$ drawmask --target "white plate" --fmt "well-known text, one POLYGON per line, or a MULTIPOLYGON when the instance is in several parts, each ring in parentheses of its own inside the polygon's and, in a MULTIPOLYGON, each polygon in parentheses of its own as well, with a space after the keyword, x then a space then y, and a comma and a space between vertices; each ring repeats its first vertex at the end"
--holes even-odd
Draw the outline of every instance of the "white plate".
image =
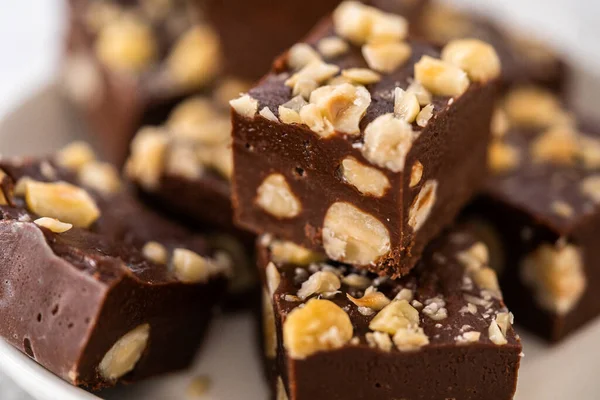
MULTIPOLYGON (((205 400, 264 400, 268 397, 256 348, 257 341, 251 316, 247 314, 220 316, 212 325, 208 337, 192 368, 187 371, 100 393, 103 399, 159 400, 185 399, 185 392, 190 381, 196 376, 208 376, 213 384, 205 400)), ((552 400, 557 399, 598 400, 600 391, 600 381, 597 377, 600 366, 600 322, 599 320, 558 346, 550 347, 522 332, 525 356, 522 361, 517 400, 552 400)), ((49 86, 8 117, 0 126, 0 151, 4 154, 40 154, 49 153, 73 139, 84 135, 84 131, 72 112, 53 88, 49 86)), ((0 339, 0 370, 12 378, 26 391, 39 400, 87 400, 100 398, 83 390, 70 386, 0 339)))

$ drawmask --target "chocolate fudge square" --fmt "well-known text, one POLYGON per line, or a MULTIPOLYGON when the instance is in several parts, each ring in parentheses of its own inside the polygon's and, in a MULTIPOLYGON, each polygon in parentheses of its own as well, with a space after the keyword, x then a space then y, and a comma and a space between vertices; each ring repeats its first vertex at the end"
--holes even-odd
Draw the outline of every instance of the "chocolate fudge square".
POLYGON ((490 147, 490 167, 492 174, 481 196, 468 210, 472 225, 479 231, 490 247, 492 264, 498 271, 507 302, 523 325, 542 337, 552 341, 560 340, 600 314, 600 305, 596 299, 595 282, 600 279, 598 245, 600 218, 600 130, 594 125, 578 123, 561 105, 561 101, 548 92, 538 88, 529 88, 510 91, 503 103, 505 113, 494 130, 496 136, 490 147))
POLYGON ((146 209, 121 187, 111 166, 90 160, 87 153, 71 149, 50 160, 4 159, 0 160, 0 243, 3 250, 0 257, 3 304, 0 308, 0 336, 70 384, 96 389, 132 381, 185 368, 192 362, 211 318, 213 310, 225 293, 231 261, 224 251, 212 247, 204 237, 195 235, 146 209))
POLYGON ((512 27, 504 27, 487 17, 462 10, 440 1, 431 1, 426 4, 418 20, 414 25, 413 33, 438 43, 446 43, 452 40, 463 38, 476 38, 491 44, 496 49, 502 63, 502 83, 505 88, 516 85, 533 84, 543 86, 555 91, 565 90, 568 82, 568 67, 562 58, 545 44, 537 40, 531 33, 519 32, 512 27))
POLYGON ((521 355, 521 344, 512 327, 512 316, 503 303, 495 273, 487 264, 487 249, 466 232, 452 231, 435 240, 427 249, 418 265, 411 274, 399 280, 384 278, 331 261, 311 262, 304 250, 288 245, 282 250, 283 243, 267 238, 258 244, 259 264, 264 280, 265 354, 274 398, 295 400, 412 399, 434 400, 445 399, 510 400, 515 392, 521 355))
POLYGON ((70 15, 62 82, 67 96, 82 113, 85 121, 94 135, 104 157, 120 165, 126 156, 129 142, 141 125, 163 122, 170 110, 182 99, 191 94, 201 93, 212 86, 219 73, 221 62, 220 46, 218 36, 202 19, 198 10, 192 7, 187 0, 164 1, 96 0, 69 0, 70 15))
POLYGON ((475 40, 461 40, 449 43, 442 51, 425 43, 404 40, 408 25, 405 18, 354 2, 345 2, 301 44, 297 44, 275 63, 274 70, 247 94, 231 102, 233 110, 233 200, 236 222, 242 227, 256 233, 268 233, 311 249, 326 252, 329 258, 395 277, 406 274, 416 263, 426 244, 448 224, 483 183, 492 109, 495 98, 495 78, 500 74, 500 65, 494 50, 485 43, 475 40))
MULTIPOLYGON (((274 59, 292 45, 302 39, 306 33, 317 24, 322 17, 333 11, 336 6, 340 4, 340 0, 324 0, 303 2, 260 0, 247 1, 231 0, 196 0, 206 11, 207 18, 219 34, 225 56, 223 61, 226 74, 240 77, 252 81, 259 79, 268 71, 274 59)), ((419 16, 428 0, 368 0, 363 3, 372 3, 386 11, 395 12, 412 20, 419 16)))

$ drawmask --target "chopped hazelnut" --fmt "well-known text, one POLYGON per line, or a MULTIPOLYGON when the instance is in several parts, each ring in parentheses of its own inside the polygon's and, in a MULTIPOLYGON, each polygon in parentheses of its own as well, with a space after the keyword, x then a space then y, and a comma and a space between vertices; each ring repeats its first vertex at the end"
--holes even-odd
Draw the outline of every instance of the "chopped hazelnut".
POLYGON ((521 277, 524 283, 533 289, 537 303, 544 308, 560 315, 565 315, 575 307, 583 294, 586 287, 586 278, 583 265, 583 261, 580 249, 571 244, 553 246, 549 244, 543 244, 525 258, 521 266, 521 277))
POLYGON ((166 61, 167 69, 174 82, 184 88, 199 88, 204 86, 213 80, 219 72, 220 66, 220 43, 217 33, 207 26, 201 25, 195 25, 180 37, 169 54, 166 61))
POLYGON ((547 131, 539 136, 532 142, 530 150, 532 157, 535 162, 548 162, 559 165, 572 165, 575 161, 578 154, 579 145, 576 133, 569 128, 561 127, 556 127, 547 131))
POLYGON ((299 215, 302 209, 301 203, 292 191, 284 176, 280 174, 271 174, 262 182, 257 191, 256 203, 266 212, 278 218, 293 218, 299 215))
POLYGON ((74 226, 71 224, 62 222, 57 219, 45 217, 35 219, 34 223, 39 226, 46 228, 55 233, 63 233, 71 229, 74 226))
POLYGON ((591 170, 600 169, 600 140, 588 136, 580 135, 579 138, 579 142, 578 157, 581 162, 585 168, 591 170))
POLYGON ((364 144, 362 151, 363 156, 369 161, 377 166, 386 168, 394 172, 399 172, 403 171, 406 157, 412 146, 415 135, 411 126, 404 120, 396 118, 391 113, 382 115, 370 123, 365 129, 364 144))
POLYGON ((410 303, 413 299, 414 298, 414 294, 413 290, 406 288, 402 288, 395 297, 394 300, 405 300, 410 303))
POLYGON ((456 338, 457 343, 462 344, 474 343, 479 341, 481 336, 481 332, 468 331, 470 332, 465 332, 457 337, 456 338))
POLYGON ((189 384, 186 391, 186 395, 190 398, 199 398, 203 396, 208 392, 211 385, 211 379, 207 376, 198 376, 193 379, 189 384))
POLYGON ((457 259, 467 270, 471 271, 480 269, 484 266, 488 264, 489 260, 489 251, 485 243, 481 242, 477 242, 470 247, 468 249, 457 254, 457 259))
POLYGON ((308 80, 317 82, 317 84, 321 84, 336 75, 337 75, 340 69, 338 66, 331 64, 327 64, 320 60, 314 60, 289 78, 285 83, 288 86, 293 88, 299 80, 308 80))
POLYGON ((392 302, 383 293, 373 290, 367 290, 361 299, 355 298, 349 294, 346 294, 347 298, 354 304, 358 307, 364 307, 369 308, 376 311, 379 311, 392 302))
POLYGON ((266 266, 266 276, 267 282, 268 294, 272 297, 278 288, 281 282, 281 276, 276 266, 272 261, 266 266))
POLYGON ((429 339, 425 333, 424 334, 423 328, 407 327, 409 328, 401 328, 394 334, 393 339, 395 346, 401 351, 415 351, 428 344, 429 344, 429 339))
POLYGON ((517 126, 532 127, 536 128, 549 127, 556 125, 569 125, 571 119, 567 112, 564 111, 558 98, 548 90, 536 87, 524 87, 511 90, 505 98, 504 105, 510 123, 517 126))
POLYGON ((114 381, 132 371, 144 352, 147 346, 150 334, 150 324, 143 324, 130 331, 122 337, 110 348, 101 361, 98 367, 101 376, 107 380, 114 381))
POLYGON ((373 70, 384 73, 390 73, 406 63, 412 54, 412 48, 407 43, 399 42, 393 42, 389 43, 375 43, 367 44, 362 47, 362 53, 368 66, 373 70))
POLYGON ((409 123, 414 122, 421 109, 417 97, 414 93, 408 92, 398 87, 394 91, 394 114, 399 118, 404 120, 409 123))
POLYGON ((176 137, 185 140, 213 146, 227 142, 230 137, 231 123, 227 114, 219 111, 209 99, 198 96, 193 96, 179 103, 170 114, 167 123, 170 132, 176 137))
POLYGON ((510 123, 508 117, 506 113, 503 109, 498 107, 494 112, 493 117, 492 115, 491 132, 495 139, 500 139, 504 137, 510 127, 510 123))
POLYGON ((349 317, 344 310, 329 300, 311 299, 301 308, 296 308, 288 315, 283 324, 283 337, 284 345, 290 356, 295 359, 303 359, 319 351, 341 348, 353 338, 353 327, 349 317))
POLYGON ((406 90, 406 92, 415 94, 420 106, 425 106, 431 104, 432 100, 432 95, 422 84, 417 81, 413 81, 406 90))
POLYGON ((441 59, 460 68, 466 72, 471 80, 477 82, 486 82, 497 78, 501 72, 501 65, 500 60, 494 48, 489 44, 477 39, 457 39, 448 43, 444 48, 442 52, 441 59))
POLYGON ((316 253, 294 243, 287 241, 281 241, 277 240, 272 242, 269 246, 272 258, 277 263, 289 263, 297 265, 308 265, 315 262, 323 261, 325 258, 323 255, 316 253))
POLYGON ((390 352, 393 346, 393 344, 389 334, 382 332, 368 332, 365 337, 370 348, 377 348, 386 352, 390 352))
POLYGON ((298 43, 291 47, 289 51, 288 50, 287 60, 289 67, 295 70, 299 70, 303 68, 309 64, 314 61, 320 61, 321 58, 317 52, 309 45, 305 43, 298 43))
POLYGON ((141 129, 131 143, 131 153, 126 165, 126 172, 128 176, 139 183, 144 189, 153 190, 158 186, 163 170, 168 143, 168 137, 165 131, 158 128, 150 127, 146 127, 141 129))
POLYGON ((308 280, 303 283, 297 294, 300 299, 303 300, 315 294, 323 294, 334 293, 341 287, 341 283, 338 277, 334 273, 327 271, 318 271, 311 275, 308 280))
POLYGON ((263 336, 264 344, 265 356, 270 359, 275 359, 277 352, 277 335, 276 331, 275 318, 272 301, 272 296, 264 289, 262 297, 262 303, 263 311, 262 315, 263 319, 263 330, 264 338, 263 336))
POLYGON ((573 208, 567 203, 563 201, 560 201, 556 200, 558 201, 553 201, 551 204, 551 210, 557 215, 566 218, 568 218, 572 216, 574 212, 573 208))
POLYGON ((360 122, 371 102, 371 97, 369 91, 362 86, 354 86, 350 84, 344 84, 335 86, 323 86, 312 92, 309 106, 303 107, 300 114, 304 122, 314 131, 323 137, 327 137, 335 131, 346 134, 352 135, 356 135, 360 133, 360 122), (305 119, 306 111, 316 111, 316 119, 321 121, 312 122, 305 119), (314 108, 310 108, 311 105, 317 106, 314 108))
POLYGON ((165 246, 155 241, 151 241, 146 243, 142 249, 142 253, 146 259, 158 264, 166 264, 168 260, 168 254, 167 250, 165 246))
POLYGON ((369 328, 374 331, 385 332, 389 334, 394 335, 397 331, 401 329, 419 326, 419 312, 405 300, 400 300, 398 301, 393 301, 383 308, 371 321, 369 325, 369 328))
POLYGON ((595 203, 600 203, 600 175, 592 175, 583 179, 580 184, 580 189, 581 193, 585 195, 595 203))
POLYGON ((424 169, 423 165, 420 161, 416 161, 413 165, 411 169, 411 174, 410 178, 409 187, 412 188, 418 185, 420 182, 422 178, 423 174, 423 169, 424 169))
POLYGON ((408 30, 408 24, 405 18, 398 15, 384 12, 378 9, 364 5, 357 1, 345 1, 337 7, 333 15, 334 27, 338 35, 345 38, 358 45, 370 42, 396 42, 402 40, 406 37, 408 30))
POLYGON ((498 321, 494 320, 490 323, 490 325, 488 329, 488 334, 490 341, 497 345, 504 345, 508 343, 506 338, 504 334, 499 327, 497 322, 498 321))
POLYGON ((299 112, 285 107, 283 106, 279 106, 278 110, 279 114, 280 121, 286 124, 301 124, 302 122, 299 112))
POLYGON ((319 85, 316 81, 309 79, 298 79, 293 88, 291 93, 295 96, 301 96, 306 99, 309 99, 313 91, 317 89, 319 85))
POLYGON ((338 37, 332 36, 320 40, 317 45, 317 48, 323 57, 330 59, 337 57, 344 54, 349 50, 349 44, 342 39, 338 37))
POLYGON ((488 149, 488 165, 492 172, 496 174, 508 173, 518 167, 520 160, 520 154, 517 148, 500 140, 493 140, 488 149))
POLYGON ((46 183, 30 180, 26 182, 25 191, 25 197, 28 208, 33 212, 40 216, 54 218, 76 226, 86 228, 96 221, 100 215, 100 211, 91 196, 83 189, 65 182, 46 183))
POLYGON ((330 258, 337 261, 343 261, 351 264, 366 265, 374 262, 387 254, 390 250, 390 238, 389 233, 385 225, 371 215, 364 212, 349 203, 341 202, 335 202, 328 210, 324 218, 323 233, 323 243, 325 251, 330 258))
POLYGON ((434 180, 428 180, 423 185, 419 193, 415 198, 410 206, 408 224, 412 227, 414 232, 417 232, 427 220, 436 202, 438 182, 434 180))
POLYGON ((389 181, 385 174, 375 168, 369 167, 357 161, 351 157, 347 157, 342 162, 341 169, 344 180, 348 183, 353 186, 361 193, 365 195, 371 195, 378 198, 383 196, 390 187, 389 181))
POLYGON ((189 180, 193 180, 197 179, 201 176, 203 169, 200 163, 198 156, 192 147, 187 143, 177 143, 179 144, 172 145, 168 154, 165 169, 168 174, 185 178, 189 180))
POLYGON ((469 17, 452 6, 441 3, 429 4, 425 7, 421 21, 426 37, 430 40, 440 43, 445 43, 450 40, 467 37, 474 31, 475 27, 469 17))
POLYGON ((367 288, 372 285, 372 280, 365 276, 353 273, 343 277, 342 282, 352 288, 359 289, 363 290, 367 288))
POLYGON ((273 122, 279 122, 278 118, 275 115, 268 107, 264 107, 259 113, 261 116, 273 122))
POLYGON ((429 91, 436 95, 453 97, 463 94, 467 89, 470 83, 468 76, 463 70, 456 66, 447 62, 427 56, 423 56, 419 62, 415 64, 415 79, 419 82, 429 91))
POLYGON ((188 283, 196 283, 208 281, 211 271, 210 261, 196 253, 190 250, 181 248, 176 248, 173 252, 172 265, 175 275, 180 281, 188 283))
POLYGON ((495 320, 504 336, 506 337, 509 329, 512 325, 514 321, 514 317, 512 313, 506 312, 501 312, 496 315, 496 316, 495 320))
POLYGON ((95 49, 97 56, 101 62, 110 68, 120 71, 132 73, 139 73, 145 69, 156 59, 158 52, 156 41, 150 26, 138 18, 130 16, 124 16, 106 23, 99 32, 96 40, 95 49))
POLYGON ((425 106, 419 113, 416 118, 417 125, 421 127, 425 127, 426 126, 433 115, 434 107, 432 104, 428 104, 430 105, 425 106))
POLYGON ((3 180, 7 177, 7 175, 1 168, 0 170, 0 205, 8 205, 8 202, 10 197, 10 193, 5 193, 2 187, 3 180))
POLYGON ((245 94, 238 98, 230 101, 231 107, 239 114, 245 117, 249 118, 253 118, 256 114, 258 110, 258 101, 247 94, 245 94))
POLYGON ((93 161, 86 164, 80 168, 77 176, 80 184, 104 194, 112 194, 118 192, 121 188, 121 182, 118 171, 116 169, 113 165, 106 163, 93 161))
POLYGON ((344 69, 341 73, 342 77, 346 78, 350 81, 356 84, 363 85, 367 85, 379 82, 381 80, 381 76, 377 73, 369 69, 365 68, 350 68, 348 69, 344 69))
POLYGON ((422 311, 425 315, 434 320, 439 321, 447 318, 448 314, 447 310, 444 305, 446 304, 444 300, 438 297, 427 300, 425 303, 426 304, 422 311))
POLYGON ((94 161, 96 157, 94 152, 88 143, 81 141, 74 141, 59 151, 55 158, 57 164, 65 168, 77 171, 86 164, 94 161))

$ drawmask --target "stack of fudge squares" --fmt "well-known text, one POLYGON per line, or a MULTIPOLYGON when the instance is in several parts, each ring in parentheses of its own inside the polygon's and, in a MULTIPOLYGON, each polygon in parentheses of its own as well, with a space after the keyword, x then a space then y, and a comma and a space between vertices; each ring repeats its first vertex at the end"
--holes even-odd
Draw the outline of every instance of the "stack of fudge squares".
POLYGON ((428 0, 307 1, 137 0, 68 0, 71 11, 62 80, 65 96, 80 110, 100 155, 80 141, 47 158, 0 158, 0 233, 3 292, 12 294, 0 306, 0 335, 58 376, 75 385, 99 389, 185 368, 192 362, 216 307, 253 306, 254 293, 262 294, 261 324, 265 371, 274 399, 512 399, 523 349, 513 326, 513 311, 522 325, 549 341, 559 341, 600 314, 592 284, 597 274, 595 246, 600 206, 600 134, 592 122, 576 117, 564 97, 569 67, 545 46, 510 32, 490 20, 428 0))
POLYGON ((512 327, 513 317, 504 304, 495 271, 490 267, 487 246, 454 219, 484 184, 492 119, 501 72, 501 61, 492 46, 478 39, 453 39, 440 48, 421 40, 408 38, 409 23, 402 16, 357 2, 344 2, 300 43, 276 60, 272 71, 247 93, 232 101, 233 171, 232 199, 237 224, 260 235, 257 246, 257 258, 264 289, 264 321, 266 369, 276 399, 448 398, 509 399, 514 395, 522 349, 519 339, 512 327))

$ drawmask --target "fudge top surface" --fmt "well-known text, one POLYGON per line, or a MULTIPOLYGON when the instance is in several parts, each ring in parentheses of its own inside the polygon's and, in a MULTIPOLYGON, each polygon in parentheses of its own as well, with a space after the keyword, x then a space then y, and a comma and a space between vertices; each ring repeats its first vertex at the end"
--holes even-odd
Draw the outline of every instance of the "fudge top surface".
POLYGON ((536 219, 567 236, 591 215, 599 211, 600 195, 600 131, 595 124, 577 122, 569 112, 564 109, 560 100, 549 92, 538 88, 526 87, 509 92, 495 118, 496 123, 495 136, 490 146, 490 164, 492 175, 487 185, 487 193, 512 206, 534 215, 536 219))
POLYGON ((497 55, 492 47, 481 41, 468 39, 448 43, 443 49, 418 40, 407 39, 408 22, 400 16, 353 2, 345 2, 337 8, 332 17, 324 20, 309 34, 304 43, 297 44, 275 62, 273 71, 246 95, 231 102, 235 112, 246 117, 263 117, 275 122, 303 124, 323 138, 328 138, 335 134, 342 136, 359 148, 369 128, 378 129, 373 122, 384 116, 396 118, 392 122, 381 120, 382 125, 405 123, 400 129, 410 131, 415 138, 423 131, 429 121, 441 117, 464 92, 479 90, 500 75, 500 65, 497 55))
POLYGON ((88 49, 90 54, 109 70, 124 78, 135 78, 143 92, 152 100, 193 92, 211 86, 218 74, 221 56, 219 40, 216 34, 203 19, 199 11, 186 0, 165 1, 85 0, 71 0, 71 16, 81 40, 88 49))
MULTIPOLYGON (((512 316, 507 310, 502 300, 495 273, 487 264, 487 248, 480 242, 475 242, 472 236, 464 231, 453 231, 432 243, 420 263, 410 275, 398 280, 393 280, 372 275, 341 264, 325 261, 302 265, 287 262, 285 256, 294 254, 290 248, 288 253, 284 252, 281 243, 265 237, 260 239, 259 251, 266 266, 267 285, 273 293, 275 311, 284 321, 284 332, 286 321, 294 310, 303 309, 313 299, 327 299, 332 302, 349 317, 353 330, 353 341, 374 346, 370 336, 376 331, 395 335, 388 324, 391 320, 382 316, 377 327, 373 325, 379 316, 386 313, 387 308, 406 299, 404 306, 410 309, 404 312, 405 317, 411 312, 419 317, 412 321, 412 331, 422 335, 412 347, 431 346, 478 345, 485 346, 504 345, 520 349, 520 341, 511 326, 512 316), (502 335, 491 325, 497 324, 501 327, 502 335)), ((404 343, 411 349, 410 343, 404 343)))
POLYGON ((210 265, 211 274, 224 274, 228 260, 218 258, 223 256, 208 244, 205 239, 155 213, 139 202, 123 187, 109 180, 113 178, 118 179, 118 175, 105 172, 111 168, 108 164, 88 160, 87 167, 80 167, 78 172, 59 164, 60 155, 51 159, 0 159, 1 194, 0 199, 0 218, 3 222, 11 224, 35 223, 43 233, 46 240, 55 254, 100 280, 106 282, 128 275, 151 284, 156 284, 187 281, 174 267, 177 251, 182 259, 202 260, 210 265), (83 210, 75 216, 69 216, 56 201, 56 195, 43 193, 49 187, 30 189, 32 184, 65 185, 70 192, 57 197, 84 199, 85 204, 71 204, 66 208, 83 210), (40 217, 45 217, 50 225, 38 222, 40 217), (92 182, 101 182, 101 186, 92 182))

